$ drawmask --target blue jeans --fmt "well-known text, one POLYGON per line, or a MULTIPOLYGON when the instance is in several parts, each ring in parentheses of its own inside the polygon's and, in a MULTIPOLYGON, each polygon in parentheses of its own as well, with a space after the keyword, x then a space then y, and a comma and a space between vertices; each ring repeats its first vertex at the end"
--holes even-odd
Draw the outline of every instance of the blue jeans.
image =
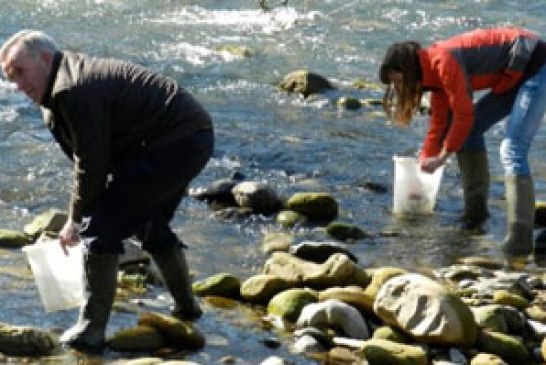
POLYGON ((546 107, 546 66, 543 66, 537 74, 523 82, 520 87, 503 94, 497 95, 489 93, 477 101, 475 105, 475 122, 469 136, 463 145, 462 150, 478 151, 485 150, 484 133, 492 126, 507 116, 504 127, 504 134, 500 149, 500 157, 506 176, 531 176, 528 160, 528 154, 531 143, 543 119, 546 107))
POLYGON ((123 240, 135 235, 142 243, 142 248, 151 253, 167 246, 183 244, 177 237, 169 225, 184 194, 188 185, 204 167, 212 155, 214 140, 213 131, 201 131, 161 149, 148 151, 144 148, 134 157, 124 162, 114 170, 113 178, 104 193, 92 207, 84 213, 80 235, 83 243, 90 252, 98 254, 119 254, 124 253, 123 240))

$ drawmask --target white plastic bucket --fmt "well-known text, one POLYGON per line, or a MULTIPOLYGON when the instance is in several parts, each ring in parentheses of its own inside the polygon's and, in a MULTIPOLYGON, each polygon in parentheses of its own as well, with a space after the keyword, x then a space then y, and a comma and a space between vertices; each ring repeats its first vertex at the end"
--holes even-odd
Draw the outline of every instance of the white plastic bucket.
POLYGON ((58 239, 53 239, 42 236, 34 244, 24 246, 22 249, 27 258, 34 276, 45 311, 48 312, 63 310, 79 307, 83 302, 84 298, 83 293, 83 251, 81 245, 72 247, 68 247, 68 255, 65 254, 58 239))
POLYGON ((433 174, 422 172, 416 158, 412 157, 407 157, 393 156, 395 166, 394 181, 393 213, 403 215, 428 215, 433 214, 437 194, 443 174, 444 166, 437 168, 433 174))

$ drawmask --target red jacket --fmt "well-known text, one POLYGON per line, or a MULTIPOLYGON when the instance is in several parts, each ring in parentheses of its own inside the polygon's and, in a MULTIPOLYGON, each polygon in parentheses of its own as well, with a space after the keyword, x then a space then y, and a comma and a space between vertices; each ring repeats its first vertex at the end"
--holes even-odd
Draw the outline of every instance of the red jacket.
POLYGON ((474 110, 472 96, 473 90, 491 89, 493 93, 503 93, 517 85, 523 78, 530 59, 540 40, 537 35, 521 29, 508 28, 480 29, 459 35, 446 40, 437 42, 418 52, 422 69, 422 78, 423 88, 431 91, 431 116, 429 129, 425 138, 421 158, 437 156, 444 146, 449 153, 459 150, 470 132, 474 121, 474 110), (452 114, 451 126, 448 117, 450 110, 452 114))

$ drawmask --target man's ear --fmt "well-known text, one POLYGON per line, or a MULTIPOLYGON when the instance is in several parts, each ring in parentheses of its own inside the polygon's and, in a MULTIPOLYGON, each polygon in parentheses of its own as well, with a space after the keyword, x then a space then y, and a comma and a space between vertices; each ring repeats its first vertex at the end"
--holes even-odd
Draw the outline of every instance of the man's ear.
POLYGON ((53 54, 49 52, 47 52, 43 51, 45 52, 41 52, 39 57, 47 66, 49 68, 51 67, 53 60, 53 54))

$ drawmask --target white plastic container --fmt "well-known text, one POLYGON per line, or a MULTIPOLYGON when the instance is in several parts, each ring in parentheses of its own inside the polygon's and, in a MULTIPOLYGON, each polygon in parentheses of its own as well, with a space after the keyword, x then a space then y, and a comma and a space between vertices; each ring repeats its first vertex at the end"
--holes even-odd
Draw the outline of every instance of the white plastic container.
POLYGON ((394 183, 393 213, 400 215, 428 215, 433 214, 437 195, 443 173, 444 166, 437 168, 433 174, 422 172, 416 158, 412 157, 407 157, 393 156, 395 166, 394 183))
POLYGON ((68 255, 65 254, 58 239, 53 239, 42 236, 34 244, 24 246, 22 249, 27 258, 34 276, 45 311, 49 312, 74 308, 80 306, 84 301, 83 290, 83 251, 81 245, 72 247, 68 247, 68 255))

